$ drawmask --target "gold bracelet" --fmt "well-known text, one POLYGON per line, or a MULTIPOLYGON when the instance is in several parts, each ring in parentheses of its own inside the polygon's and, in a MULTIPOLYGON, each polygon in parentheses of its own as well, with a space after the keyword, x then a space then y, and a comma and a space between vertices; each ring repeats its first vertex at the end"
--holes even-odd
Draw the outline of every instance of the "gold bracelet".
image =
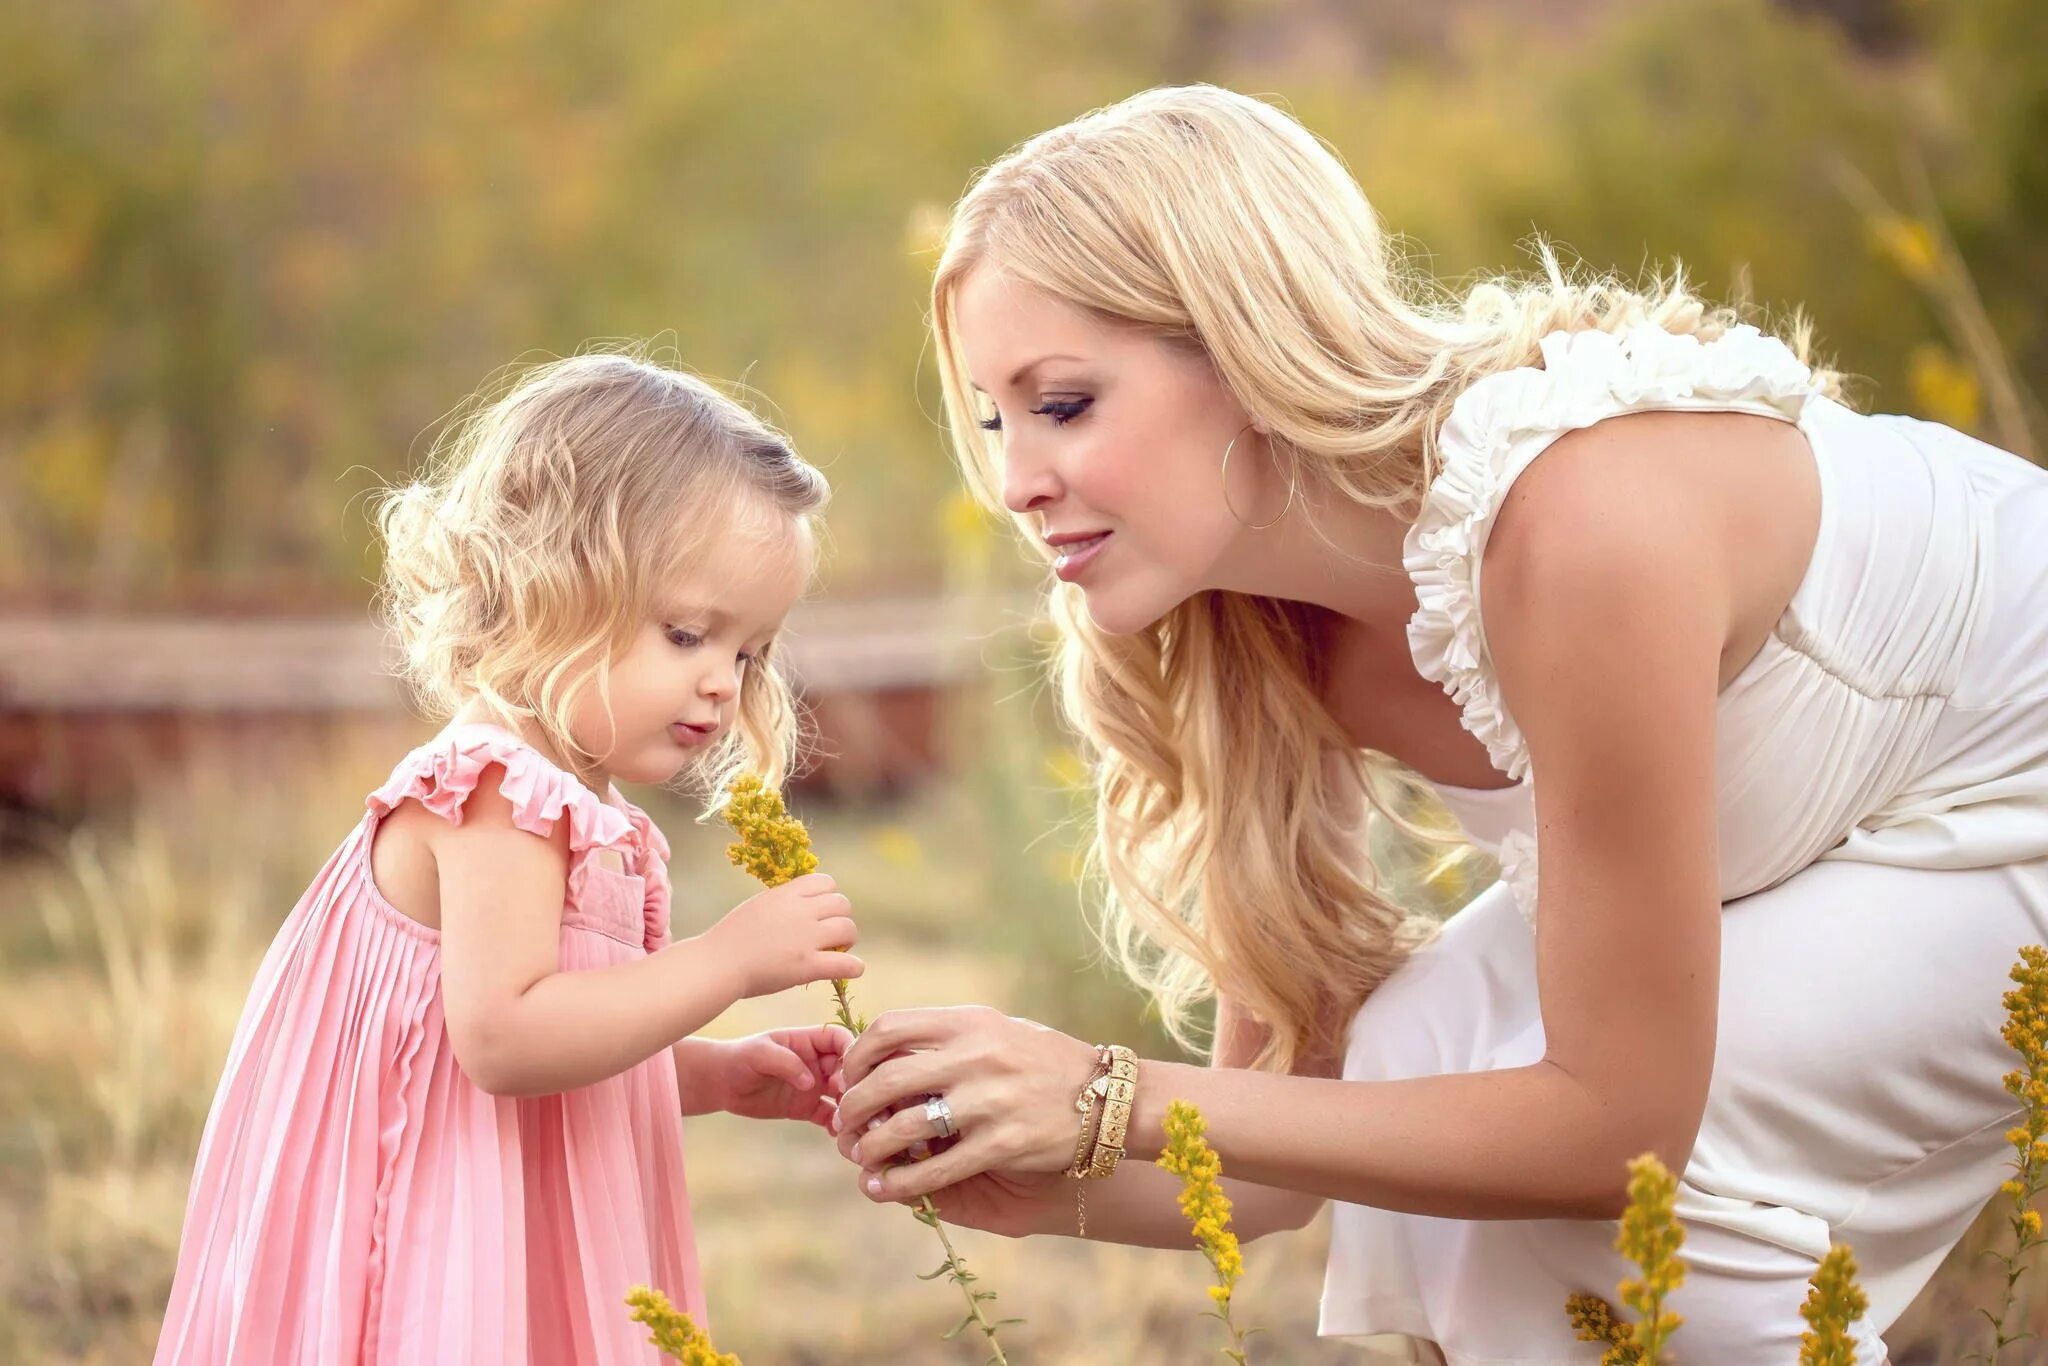
POLYGON ((1085 1180, 1092 1176, 1090 1157, 1097 1131, 1096 1109, 1099 1098, 1098 1082, 1107 1075, 1113 1061, 1109 1047, 1097 1045, 1097 1065, 1076 1096, 1075 1107, 1082 1117, 1074 1160, 1066 1174, 1075 1179, 1077 1236, 1086 1239, 1085 1180))
POLYGON ((1102 1098, 1102 1112, 1089 1165, 1089 1177, 1099 1179, 1112 1175, 1123 1156, 1134 1102, 1137 1077, 1137 1057, 1131 1049, 1117 1044, 1108 1048, 1112 1060, 1108 1073, 1090 1084, 1102 1098))

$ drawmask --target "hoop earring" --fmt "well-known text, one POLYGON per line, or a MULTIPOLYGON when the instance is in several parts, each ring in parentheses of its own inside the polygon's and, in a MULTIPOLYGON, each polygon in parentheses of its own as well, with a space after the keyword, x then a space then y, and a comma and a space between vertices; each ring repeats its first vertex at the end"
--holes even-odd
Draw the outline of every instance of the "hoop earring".
POLYGON ((1276 525, 1290 511, 1296 495, 1296 481, 1291 470, 1287 500, 1280 514, 1263 524, 1254 524, 1247 522, 1237 514, 1229 499, 1227 479, 1228 464, 1236 442, 1245 432, 1257 424, 1249 422, 1235 434, 1227 445, 1223 457, 1221 471, 1223 500, 1234 519, 1247 529, 1255 531, 1262 531, 1276 525))

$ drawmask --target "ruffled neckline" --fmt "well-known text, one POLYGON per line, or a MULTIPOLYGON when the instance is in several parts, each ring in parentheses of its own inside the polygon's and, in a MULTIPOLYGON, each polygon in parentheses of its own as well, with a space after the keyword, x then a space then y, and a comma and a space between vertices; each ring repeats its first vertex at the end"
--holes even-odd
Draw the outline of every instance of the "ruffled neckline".
POLYGON ((1554 332, 1540 341, 1542 365, 1500 372, 1473 383, 1455 400, 1438 439, 1440 467, 1404 540, 1404 566, 1415 586, 1418 605, 1408 624, 1408 644, 1417 669, 1458 702, 1464 727, 1484 743, 1495 768, 1517 783, 1528 775, 1528 756, 1522 734, 1502 703, 1483 633, 1478 598, 1479 567, 1491 526, 1512 479, 1550 443, 1530 437, 1559 435, 1623 413, 1655 409, 1755 411, 1797 422, 1817 391, 1811 370, 1782 342, 1745 323, 1708 342, 1640 323, 1620 333, 1590 330, 1554 332))
POLYGON ((499 789, 512 806, 514 825, 530 833, 550 838, 558 822, 568 820, 570 854, 581 855, 598 848, 618 848, 629 854, 635 868, 643 873, 650 861, 666 861, 670 852, 667 841, 650 819, 611 786, 604 797, 510 730, 489 722, 465 722, 452 725, 408 755, 383 786, 370 794, 365 805, 381 817, 409 798, 453 823, 460 824, 463 805, 485 770, 496 764, 504 770, 499 789))

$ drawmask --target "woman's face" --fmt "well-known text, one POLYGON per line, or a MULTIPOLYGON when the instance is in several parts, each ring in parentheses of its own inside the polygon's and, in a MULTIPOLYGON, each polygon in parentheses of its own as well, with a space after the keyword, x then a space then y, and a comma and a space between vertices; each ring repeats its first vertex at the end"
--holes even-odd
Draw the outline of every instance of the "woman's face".
POLYGON ((1054 571, 1082 589, 1090 618, 1103 631, 1121 635, 1145 628, 1197 592, 1247 578, 1256 549, 1245 523, 1265 523, 1286 505, 1286 483, 1273 469, 1265 441, 1236 402, 1203 355, 1143 329, 1104 320, 986 267, 973 271, 959 287, 955 313, 959 341, 972 382, 985 398, 981 418, 1000 424, 1002 497, 1059 556, 1054 571), (1224 450, 1235 436, 1226 501, 1223 480, 1224 450))

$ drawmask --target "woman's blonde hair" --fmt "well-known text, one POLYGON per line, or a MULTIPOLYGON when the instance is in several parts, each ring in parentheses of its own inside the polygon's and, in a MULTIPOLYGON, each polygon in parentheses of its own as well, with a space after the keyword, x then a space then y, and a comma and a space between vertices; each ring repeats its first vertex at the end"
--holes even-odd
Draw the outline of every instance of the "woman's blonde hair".
MULTIPOLYGON (((811 531, 828 498, 827 482, 773 427, 704 380, 630 354, 593 352, 510 372, 504 385, 478 395, 442 435, 421 478, 383 493, 375 516, 385 547, 381 606, 402 647, 405 676, 428 711, 445 717, 477 698, 506 718, 537 723, 567 761, 581 769, 595 760, 570 734, 570 717, 592 690, 608 700, 608 670, 660 607, 653 595, 669 575, 696 565, 715 541, 763 522, 811 531)), ((778 784, 796 762, 800 713, 772 644, 742 675, 734 726, 723 742, 689 771, 711 792, 743 768, 778 784)))
MULTIPOLYGON (((1212 86, 1153 89, 1034 137, 987 168, 955 208, 933 285, 932 320, 951 433, 970 486, 999 512, 998 447, 979 425, 954 313, 962 281, 983 266, 1106 320, 1149 328, 1168 344, 1199 349, 1241 406, 1267 428, 1276 462, 1303 489, 1411 516, 1439 465, 1435 439, 1457 395, 1483 375, 1540 362, 1539 339, 1558 329, 1621 329, 1643 320, 1709 340, 1739 319, 1735 310, 1703 304, 1679 272, 1639 289, 1612 278, 1569 278, 1546 247, 1535 279, 1491 278, 1453 300, 1406 271, 1363 193, 1331 149, 1273 105, 1212 86)), ((1091 863, 1105 889, 1100 931, 1113 956, 1154 996, 1176 1037, 1193 1043, 1192 1010, 1219 989, 1266 1028, 1258 1065, 1283 1070, 1330 1047, 1355 1008, 1434 930, 1388 896, 1365 857, 1361 817, 1368 807, 1415 836, 1432 834, 1406 820, 1411 784, 1389 760, 1357 751, 1321 701, 1324 613, 1306 604, 1215 591, 1198 593, 1140 632, 1114 637, 1093 626, 1073 585, 1055 586, 1049 608, 1060 630, 1056 677, 1064 713, 1081 738, 1098 785, 1091 863)))

